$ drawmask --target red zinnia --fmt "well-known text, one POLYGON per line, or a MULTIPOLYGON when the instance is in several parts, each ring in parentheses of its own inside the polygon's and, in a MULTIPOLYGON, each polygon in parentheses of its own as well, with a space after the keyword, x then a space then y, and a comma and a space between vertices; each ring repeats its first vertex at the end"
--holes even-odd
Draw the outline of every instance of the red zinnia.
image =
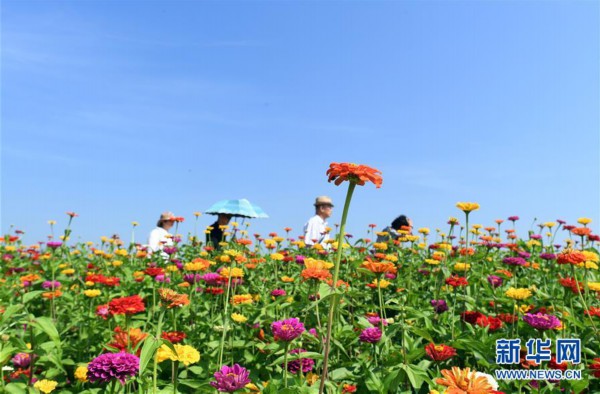
POLYGON ((467 322, 471 324, 476 324, 477 320, 482 317, 484 317, 484 316, 481 312, 475 311, 465 311, 460 314, 463 321, 467 322))
POLYGON ((502 320, 496 317, 492 317, 483 315, 479 317, 476 320, 475 324, 476 324, 481 327, 488 327, 490 332, 495 331, 501 328, 502 326, 502 320))
POLYGON ((431 343, 424 347, 427 354, 432 360, 437 361, 444 361, 456 355, 456 349, 450 346, 443 344, 438 345, 431 343))
POLYGON ((165 339, 174 344, 182 341, 186 338, 186 334, 184 332, 176 331, 172 331, 170 332, 162 332, 161 337, 161 338, 165 339))
POLYGON ((326 173, 329 177, 328 182, 334 181, 335 185, 339 185, 344 181, 349 181, 361 186, 363 186, 367 181, 373 183, 378 188, 380 188, 382 183, 381 171, 365 165, 359 165, 351 163, 331 163, 329 168, 326 173))
POLYGON ((518 315, 516 315, 508 313, 501 313, 497 315, 497 317, 498 319, 508 324, 511 324, 515 322, 519 319, 518 315))
POLYGON ((593 362, 589 367, 592 372, 593 370, 593 375, 598 378, 600 378, 600 358, 595 358, 594 357, 593 362))
POLYGON ((153 267, 149 267, 143 272, 147 275, 152 277, 156 277, 158 275, 164 275, 164 270, 163 268, 153 267))
POLYGON ((112 315, 130 315, 138 313, 145 311, 145 306, 142 298, 138 295, 134 295, 127 297, 115 298, 109 302, 109 313, 112 315))
POLYGON ((467 286, 468 282, 466 278, 455 275, 454 275, 444 281, 446 282, 445 283, 452 286, 456 288, 457 287, 467 286))
POLYGON ((557 255, 557 264, 571 264, 576 265, 585 262, 586 258, 584 254, 578 251, 574 250, 567 250, 557 255))

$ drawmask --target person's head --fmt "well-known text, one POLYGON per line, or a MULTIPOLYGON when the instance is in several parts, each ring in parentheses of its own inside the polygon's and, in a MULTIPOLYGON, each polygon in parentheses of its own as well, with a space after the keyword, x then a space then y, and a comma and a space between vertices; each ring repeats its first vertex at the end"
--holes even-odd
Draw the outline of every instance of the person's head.
POLYGON ((167 212, 162 213, 157 223, 157 227, 159 227, 163 228, 168 231, 174 224, 175 220, 175 215, 171 212, 167 211, 167 212))
POLYGON ((232 217, 232 215, 228 214, 220 214, 219 213, 217 223, 218 221, 218 225, 224 225, 222 226, 228 225, 232 217))
POLYGON ((314 205, 315 207, 315 213, 325 219, 330 217, 332 213, 332 210, 334 206, 330 197, 326 196, 320 196, 316 198, 314 205))
POLYGON ((412 229, 412 220, 408 218, 404 215, 401 215, 394 219, 395 220, 391 223, 391 227, 395 230, 399 230, 403 228, 404 227, 408 229, 408 230, 412 229))

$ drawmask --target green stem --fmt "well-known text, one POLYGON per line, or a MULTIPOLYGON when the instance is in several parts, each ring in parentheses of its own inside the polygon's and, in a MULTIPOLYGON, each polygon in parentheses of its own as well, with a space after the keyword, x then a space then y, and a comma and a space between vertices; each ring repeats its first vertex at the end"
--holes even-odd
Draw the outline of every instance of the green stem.
MULTIPOLYGON (((158 366, 157 354, 154 355, 153 370, 153 394, 157 394, 157 364, 158 366)), ((156 334, 156 340, 160 342, 161 335, 162 323, 165 311, 161 311, 159 318, 156 334)))
MULTIPOLYGON (((284 387, 287 388, 288 386, 288 358, 289 346, 289 342, 286 342, 285 346, 284 365, 284 387)), ((301 367, 300 370, 302 369, 301 367)))
POLYGON ((338 302, 337 284, 343 248, 342 245, 345 233, 345 227, 352 195, 356 185, 354 182, 350 182, 347 193, 338 236, 338 248, 335 260, 335 266, 333 280, 333 294, 331 298, 327 324, 327 330, 325 344, 323 368, 319 390, 319 394, 323 394, 325 383, 327 378, 329 355, 331 346, 331 337, 334 313, 338 302))

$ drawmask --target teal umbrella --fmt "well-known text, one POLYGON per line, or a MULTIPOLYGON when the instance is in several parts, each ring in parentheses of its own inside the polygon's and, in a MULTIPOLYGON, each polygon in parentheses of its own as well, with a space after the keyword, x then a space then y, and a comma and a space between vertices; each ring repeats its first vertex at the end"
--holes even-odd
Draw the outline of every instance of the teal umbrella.
POLYGON ((258 215, 257 218, 269 218, 269 217, 264 211, 262 208, 256 205, 251 203, 252 206, 254 210, 257 214, 258 215))
POLYGON ((269 216, 259 207, 251 203, 246 199, 235 199, 231 200, 222 200, 212 205, 205 213, 214 215, 223 214, 227 214, 238 217, 251 218, 265 218, 269 216))

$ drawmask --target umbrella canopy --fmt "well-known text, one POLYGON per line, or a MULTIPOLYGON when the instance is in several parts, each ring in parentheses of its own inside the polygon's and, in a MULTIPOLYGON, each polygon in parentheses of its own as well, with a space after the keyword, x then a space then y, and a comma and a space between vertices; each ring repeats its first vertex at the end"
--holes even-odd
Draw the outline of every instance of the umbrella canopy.
POLYGON ((257 218, 269 218, 269 217, 264 211, 262 208, 256 205, 251 203, 252 206, 254 210, 257 214, 257 218))
POLYGON ((222 200, 212 205, 209 209, 205 211, 208 214, 218 215, 219 214, 229 214, 233 216, 249 218, 265 218, 269 216, 259 207, 250 203, 247 199, 235 199, 231 200, 222 200))

